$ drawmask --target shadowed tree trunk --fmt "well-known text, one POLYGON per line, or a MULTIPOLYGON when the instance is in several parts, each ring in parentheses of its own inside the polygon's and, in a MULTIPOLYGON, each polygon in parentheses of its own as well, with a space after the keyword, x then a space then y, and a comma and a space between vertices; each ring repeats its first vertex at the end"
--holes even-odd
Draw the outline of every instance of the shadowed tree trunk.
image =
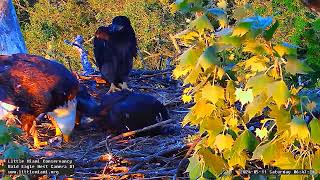
POLYGON ((18 53, 27 53, 27 49, 20 28, 17 16, 13 5, 12 0, 0 0, 0 54, 4 54, 8 55, 18 53))

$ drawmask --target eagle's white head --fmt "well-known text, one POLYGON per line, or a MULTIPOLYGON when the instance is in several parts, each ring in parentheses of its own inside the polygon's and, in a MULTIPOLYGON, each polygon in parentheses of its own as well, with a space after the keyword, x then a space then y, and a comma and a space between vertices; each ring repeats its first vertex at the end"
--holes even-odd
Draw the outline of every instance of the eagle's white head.
POLYGON ((59 128, 63 136, 65 141, 68 141, 71 134, 75 126, 76 120, 76 119, 77 99, 75 97, 73 100, 69 101, 64 105, 57 108, 53 111, 52 112, 48 112, 47 115, 51 117, 56 123, 58 127, 55 128, 59 128))

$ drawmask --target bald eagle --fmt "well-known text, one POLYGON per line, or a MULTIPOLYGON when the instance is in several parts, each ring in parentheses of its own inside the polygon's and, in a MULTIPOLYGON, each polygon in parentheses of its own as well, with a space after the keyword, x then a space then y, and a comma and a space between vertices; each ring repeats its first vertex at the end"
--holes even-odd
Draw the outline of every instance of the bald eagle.
POLYGON ((124 16, 117 16, 112 20, 112 24, 108 26, 103 26, 99 27, 95 34, 95 37, 93 42, 94 48, 94 53, 96 64, 100 71, 104 79, 111 83, 108 93, 119 91, 123 89, 131 90, 127 85, 128 76, 132 68, 133 63, 133 59, 137 54, 137 42, 136 38, 135 33, 128 18, 124 16))
POLYGON ((79 83, 72 73, 65 68, 62 64, 45 59, 39 56, 24 54, 15 54, 10 56, 4 55, 0 55, 0 118, 4 119, 10 113, 16 114, 21 122, 22 128, 28 135, 32 135, 34 139, 34 146, 38 147, 44 144, 39 141, 35 127, 35 119, 41 114, 46 113, 56 121, 52 121, 56 127, 57 136, 62 133, 66 142, 74 127, 77 103, 76 97, 79 87, 79 83))
POLYGON ((92 118, 83 118, 81 122, 82 125, 89 124, 97 126, 99 128, 105 129, 116 133, 120 133, 132 130, 140 129, 147 126, 155 124, 160 121, 169 119, 169 115, 167 110, 165 106, 159 101, 154 97, 150 95, 132 92, 126 90, 109 94, 102 97, 101 104, 88 115, 92 118))

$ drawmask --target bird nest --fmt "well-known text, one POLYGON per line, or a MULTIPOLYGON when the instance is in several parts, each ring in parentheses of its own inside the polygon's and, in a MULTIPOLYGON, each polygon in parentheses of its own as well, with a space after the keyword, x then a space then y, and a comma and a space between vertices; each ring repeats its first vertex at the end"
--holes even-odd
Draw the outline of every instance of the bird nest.
MULTIPOLYGON (((170 119, 159 124, 129 133, 115 135, 108 134, 107 132, 94 130, 89 127, 85 129, 75 129, 70 143, 60 143, 61 141, 54 142, 54 131, 49 122, 38 122, 37 128, 41 138, 44 142, 51 138, 51 144, 39 150, 32 150, 32 156, 36 158, 62 158, 73 159, 75 162, 75 171, 72 177, 76 179, 169 179, 179 176, 180 178, 187 178, 187 175, 183 173, 186 167, 185 159, 188 149, 193 145, 186 140, 187 135, 194 134, 196 130, 190 127, 182 128, 180 122, 188 111, 189 106, 181 102, 182 89, 180 83, 169 78, 170 71, 152 71, 136 70, 131 73, 129 81, 129 87, 134 89, 134 91, 153 95, 167 107, 170 115, 170 119), (162 126, 175 129, 171 134, 160 134, 152 136, 142 136, 136 133, 147 131, 152 131, 155 126, 162 126)), ((80 77, 81 84, 86 85, 91 95, 97 99, 108 91, 108 85, 101 81, 98 76, 89 76, 85 77, 80 77)), ((54 177, 42 176, 41 179, 50 179, 54 177)), ((32 144, 31 142, 23 142, 25 143, 32 144)), ((56 177, 62 180, 63 177, 56 177)))

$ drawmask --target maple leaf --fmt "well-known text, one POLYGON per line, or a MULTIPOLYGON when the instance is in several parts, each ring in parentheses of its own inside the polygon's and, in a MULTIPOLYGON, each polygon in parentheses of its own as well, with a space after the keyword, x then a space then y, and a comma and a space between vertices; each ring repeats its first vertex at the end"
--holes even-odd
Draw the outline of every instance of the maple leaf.
POLYGON ((192 96, 184 94, 182 96, 182 100, 184 103, 188 103, 192 101, 192 96))
POLYGON ((238 23, 240 24, 236 26, 233 31, 232 36, 242 36, 246 34, 248 32, 249 32, 250 29, 252 24, 249 22, 240 22, 242 23, 238 23))
POLYGON ((202 90, 202 96, 203 98, 208 100, 215 104, 218 100, 219 99, 224 99, 224 89, 222 87, 216 86, 206 85, 202 90))
POLYGON ((188 172, 191 179, 196 179, 201 176, 202 176, 202 169, 204 165, 204 163, 202 159, 200 159, 199 155, 195 154, 193 156, 188 159, 189 160, 189 164, 186 170, 186 172, 188 172))
POLYGON ((267 95, 266 97, 265 93, 261 93, 260 95, 254 97, 253 102, 249 103, 246 108, 245 113, 249 115, 249 119, 250 119, 255 116, 258 112, 262 112, 262 111, 267 105, 267 95))
POLYGON ((262 129, 258 128, 256 129, 256 133, 259 138, 262 139, 268 135, 268 131, 264 126, 262 129))
POLYGON ((219 3, 218 1, 217 5, 219 8, 226 9, 227 7, 227 2, 224 0, 219 0, 219 3))
POLYGON ((253 96, 252 89, 247 89, 249 90, 244 91, 240 88, 236 88, 235 94, 236 96, 236 100, 239 100, 241 102, 242 106, 247 103, 250 102, 254 101, 253 100, 253 96))
POLYGON ((254 76, 249 79, 246 85, 246 88, 252 88, 253 92, 253 95, 256 96, 264 92, 267 92, 267 87, 269 83, 274 82, 274 80, 270 77, 264 74, 260 74, 255 76, 254 76))
POLYGON ((294 116, 291 123, 290 124, 290 136, 293 137, 298 138, 303 140, 310 137, 310 135, 306 122, 302 119, 296 116, 294 116))
POLYGON ((290 97, 290 93, 287 86, 283 80, 279 81, 276 81, 268 85, 268 97, 270 97, 272 96, 278 107, 279 108, 283 105, 287 103, 288 98, 290 97))
POLYGON ((231 136, 227 134, 228 135, 218 134, 220 135, 216 136, 216 141, 215 139, 214 145, 218 147, 216 148, 220 149, 218 150, 221 151, 225 149, 231 149, 234 142, 233 138, 231 137, 233 136, 231 136))
POLYGON ((209 103, 208 103, 204 100, 200 100, 199 103, 198 101, 194 107, 192 107, 193 112, 197 115, 197 118, 203 118, 209 116, 210 116, 213 111, 214 109, 215 111, 215 106, 209 103))

